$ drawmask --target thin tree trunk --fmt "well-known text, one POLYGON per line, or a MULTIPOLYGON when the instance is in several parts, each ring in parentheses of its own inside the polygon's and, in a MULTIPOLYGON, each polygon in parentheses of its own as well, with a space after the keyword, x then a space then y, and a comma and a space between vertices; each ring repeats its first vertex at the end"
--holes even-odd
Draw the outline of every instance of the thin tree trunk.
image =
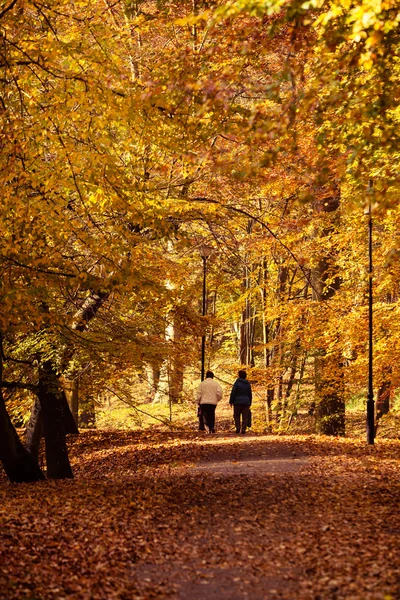
POLYGON ((36 398, 33 403, 30 418, 25 431, 25 447, 34 459, 38 460, 39 451, 41 439, 43 436, 43 420, 41 412, 41 408, 39 398, 36 398))
POLYGON ((301 362, 301 366, 300 367, 298 383, 296 391, 295 402, 294 414, 297 414, 297 410, 299 405, 300 395, 300 390, 304 375, 305 367, 307 359, 307 354, 305 354, 301 362))
POLYGON ((80 427, 87 428, 94 428, 96 425, 96 418, 95 403, 92 395, 88 394, 85 398, 81 400, 81 408, 80 412, 79 423, 80 427))
MULTIPOLYGON (((78 311, 75 313, 71 327, 72 330, 80 332, 84 332, 87 328, 89 323, 94 319, 104 302, 109 298, 110 293, 107 289, 106 291, 92 291, 82 304, 78 311)), ((79 379, 77 373, 73 373, 71 381, 71 398, 70 396, 71 411, 77 426, 79 425, 79 379)), ((63 364, 68 363, 71 359, 74 353, 74 349, 66 352, 63 358, 63 364)))
POLYGON ((392 367, 390 366, 384 369, 383 378, 377 394, 376 410, 375 431, 376 435, 380 419, 386 414, 388 414, 390 410, 390 402, 392 394, 393 388, 391 376, 392 374, 392 367))
POLYGON ((247 365, 254 366, 254 356, 253 349, 254 341, 255 319, 252 309, 250 297, 247 295, 250 289, 250 279, 247 266, 246 265, 243 281, 243 288, 246 294, 245 305, 241 318, 239 348, 239 360, 241 365, 247 365))
POLYGON ((175 315, 173 321, 173 328, 172 337, 174 344, 174 351, 171 357, 170 363, 169 382, 169 390, 170 400, 172 403, 176 403, 181 395, 183 389, 184 371, 184 363, 181 356, 179 343, 182 336, 181 328, 179 322, 179 315, 175 315))
POLYGON ((158 387, 160 376, 160 365, 161 364, 157 363, 146 364, 145 369, 149 390, 148 388, 149 399, 153 402, 158 387))
POLYGON ((298 358, 297 353, 293 358, 288 381, 287 381, 285 393, 282 405, 282 409, 283 417, 286 416, 287 409, 289 401, 289 398, 293 387, 296 371, 297 373, 297 366, 298 358))

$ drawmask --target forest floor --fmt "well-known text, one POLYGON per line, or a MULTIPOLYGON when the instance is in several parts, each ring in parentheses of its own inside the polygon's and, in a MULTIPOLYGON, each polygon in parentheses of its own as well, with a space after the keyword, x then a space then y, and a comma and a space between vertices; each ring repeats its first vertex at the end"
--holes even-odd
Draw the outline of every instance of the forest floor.
POLYGON ((247 434, 241 437, 227 432, 210 435, 194 432, 86 432, 70 438, 70 453, 75 480, 41 482, 34 484, 10 484, 0 475, 0 600, 148 600, 165 598, 175 600, 396 600, 400 599, 400 440, 379 438, 373 448, 361 438, 326 438, 309 435, 280 436, 247 434))

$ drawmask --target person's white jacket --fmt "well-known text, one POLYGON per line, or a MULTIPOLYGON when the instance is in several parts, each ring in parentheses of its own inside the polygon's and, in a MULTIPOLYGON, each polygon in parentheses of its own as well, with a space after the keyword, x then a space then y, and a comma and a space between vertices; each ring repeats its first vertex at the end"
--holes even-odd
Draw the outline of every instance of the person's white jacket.
POLYGON ((222 398, 223 393, 220 384, 210 377, 204 380, 199 386, 196 392, 196 400, 198 404, 212 404, 216 405, 222 398))

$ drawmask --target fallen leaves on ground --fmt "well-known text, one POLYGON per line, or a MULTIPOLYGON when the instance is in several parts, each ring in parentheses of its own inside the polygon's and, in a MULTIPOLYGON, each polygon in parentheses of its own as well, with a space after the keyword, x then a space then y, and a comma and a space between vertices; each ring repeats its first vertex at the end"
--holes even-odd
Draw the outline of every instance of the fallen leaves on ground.
POLYGON ((147 600, 163 598, 186 600, 264 600, 270 598, 304 600, 394 600, 400 598, 400 483, 399 479, 400 441, 382 439, 372 448, 359 439, 334 439, 311 436, 234 436, 227 434, 208 436, 192 433, 164 433, 88 432, 70 440, 70 450, 75 479, 71 481, 46 481, 33 484, 10 485, 3 476, 0 482, 0 598, 6 600, 114 600, 147 600), (233 475, 228 467, 234 465, 237 470, 233 475), (207 467, 218 464, 217 472, 207 467), (251 463, 251 473, 245 469, 251 463))

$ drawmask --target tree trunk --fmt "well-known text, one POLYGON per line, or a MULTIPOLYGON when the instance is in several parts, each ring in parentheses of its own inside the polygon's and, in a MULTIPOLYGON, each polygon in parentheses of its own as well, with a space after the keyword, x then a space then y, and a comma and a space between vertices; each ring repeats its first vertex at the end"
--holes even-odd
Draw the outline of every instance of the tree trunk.
POLYGON ((254 342, 255 322, 255 318, 253 313, 251 300, 249 295, 251 284, 247 265, 244 270, 243 285, 243 289, 246 295, 245 306, 241 316, 239 350, 239 361, 241 365, 245 365, 254 366, 254 354, 253 350, 254 342))
POLYGON ((181 355, 179 343, 182 337, 182 333, 179 315, 175 315, 173 322, 173 340, 175 349, 172 355, 170 363, 169 384, 170 402, 176 403, 182 394, 184 374, 184 363, 181 355))
MULTIPOLYGON (((345 435, 345 410, 343 382, 343 360, 340 347, 328 355, 325 354, 325 349, 320 349, 315 358, 315 415, 317 432, 326 435, 345 435)), ((338 275, 334 251, 320 259, 318 266, 313 272, 313 299, 320 302, 328 301, 336 293, 340 286, 340 279, 338 275)), ((330 197, 323 196, 322 200, 317 205, 316 209, 320 212, 329 213, 338 211, 340 203, 339 190, 333 190, 330 197)), ((322 236, 332 235, 333 225, 322 231, 322 236)))
MULTIPOLYGON (((98 290, 96 291, 91 291, 90 295, 85 299, 80 307, 74 315, 71 327, 72 330, 80 332, 86 331, 89 323, 95 318, 99 310, 109 297, 110 293, 108 290, 104 291, 98 290)), ((70 407, 76 426, 78 426, 79 418, 79 404, 80 400, 79 391, 79 380, 78 373, 71 373, 71 379, 65 379, 65 384, 71 390, 70 403, 70 407)), ((73 357, 75 349, 73 348, 66 351, 63 358, 63 365, 66 365, 73 357)))
POLYGON ((85 398, 81 400, 81 408, 80 412, 79 423, 80 427, 85 428, 92 428, 96 427, 96 419, 95 406, 93 396, 89 394, 85 398))
POLYGON ((77 376, 72 382, 70 402, 70 407, 72 415, 76 424, 78 424, 78 420, 79 418, 78 414, 79 410, 79 379, 77 376))
POLYGON ((40 443, 43 436, 43 420, 39 398, 36 398, 33 404, 29 421, 26 428, 25 437, 25 447, 33 458, 37 461, 39 453, 40 443))
POLYGON ((160 363, 156 363, 146 364, 145 368, 146 376, 149 388, 148 389, 148 399, 153 401, 158 387, 160 376, 160 363))
POLYGON ((391 381, 384 381, 381 385, 378 391, 377 398, 377 407, 376 405, 377 413, 376 418, 379 419, 384 415, 389 413, 390 409, 390 401, 391 385, 391 381))
POLYGON ((165 359, 162 364, 160 370, 160 375, 156 392, 153 399, 153 404, 168 404, 170 401, 170 391, 169 368, 169 363, 168 359, 165 359))
POLYGON ((300 344, 296 343, 296 353, 293 357, 288 381, 286 383, 286 388, 282 406, 282 416, 285 417, 287 412, 289 401, 290 396, 294 383, 295 377, 297 370, 297 366, 298 358, 297 351, 300 344))
MULTIPOLYGON (((4 399, 0 388, 0 460, 2 463, 5 471, 11 482, 17 483, 38 481, 45 478, 36 460, 30 454, 23 445, 11 421, 5 406, 4 399)), ((2 360, 0 356, 0 384, 2 380, 2 360)))
POLYGON ((315 358, 316 388, 316 398, 315 409, 316 427, 317 433, 328 435, 345 435, 345 404, 343 398, 343 370, 342 357, 335 353, 326 357, 322 352, 321 355, 315 358))
POLYGON ((392 378, 391 380, 392 371, 392 367, 390 366, 384 369, 383 376, 383 381, 382 381, 377 394, 376 410, 375 429, 375 435, 376 435, 380 419, 386 414, 388 414, 390 410, 390 403, 393 391, 392 378))
POLYGON ((43 422, 46 451, 47 477, 55 479, 72 478, 73 476, 68 457, 68 453, 66 443, 66 433, 79 433, 72 415, 64 392, 60 385, 59 380, 50 362, 45 362, 39 369, 39 397, 43 418, 43 422))

